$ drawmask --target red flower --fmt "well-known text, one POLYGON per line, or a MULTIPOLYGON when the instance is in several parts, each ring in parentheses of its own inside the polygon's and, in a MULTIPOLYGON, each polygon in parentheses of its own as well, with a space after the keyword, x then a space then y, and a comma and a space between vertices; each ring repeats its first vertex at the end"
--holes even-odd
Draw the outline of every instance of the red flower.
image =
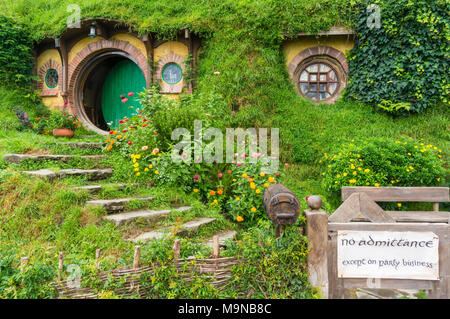
POLYGON ((129 100, 126 98, 125 98, 121 100, 124 104, 125 103, 129 100))
POLYGON ((158 135, 158 133, 156 132, 154 132, 154 135, 158 135))
POLYGON ((306 196, 305 200, 308 201, 309 197, 310 196, 306 196))
POLYGON ((128 118, 124 120, 127 122, 130 120, 128 118))
POLYGON ((123 120, 119 120, 119 124, 123 124, 125 122, 123 120))
POLYGON ((130 141, 129 140, 128 145, 131 145, 132 143, 132 141, 130 141))
POLYGON ((121 131, 124 133, 125 133, 128 131, 126 130, 121 131))
POLYGON ((113 132, 114 131, 109 131, 109 135, 110 133, 112 136, 113 132))
POLYGON ((144 127, 145 127, 149 124, 146 123, 141 126, 144 127))
POLYGON ((129 93, 128 94, 129 98, 130 97, 134 95, 134 94, 135 93, 131 92, 129 93))

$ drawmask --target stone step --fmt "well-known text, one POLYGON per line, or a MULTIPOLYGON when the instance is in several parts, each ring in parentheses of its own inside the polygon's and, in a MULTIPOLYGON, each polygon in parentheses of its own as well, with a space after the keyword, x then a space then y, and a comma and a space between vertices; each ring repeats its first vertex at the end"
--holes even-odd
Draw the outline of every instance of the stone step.
POLYGON ((87 176, 89 181, 94 181, 104 179, 111 177, 113 173, 113 169, 109 168, 105 168, 107 169, 92 169, 88 170, 78 169, 68 169, 60 170, 60 178, 63 178, 71 176, 87 176))
POLYGON ((116 212, 120 211, 124 209, 124 205, 128 203, 133 200, 137 200, 150 201, 156 198, 153 196, 149 196, 147 197, 123 198, 117 199, 90 200, 86 202, 86 205, 102 206, 106 209, 108 213, 116 212))
POLYGON ((41 170, 31 171, 22 171, 22 173, 35 177, 42 178, 46 178, 50 180, 52 180, 59 177, 60 176, 53 171, 48 169, 39 169, 41 170))
MULTIPOLYGON (((87 186, 72 187, 72 189, 76 191, 79 190, 84 190, 90 193, 97 193, 101 191, 106 185, 85 185, 87 186)), ((114 186, 114 188, 121 189, 125 188, 128 185, 126 184, 122 184, 118 183, 120 184, 112 184, 108 186, 114 186)))
MULTIPOLYGON (((219 236, 219 243, 220 247, 226 248, 226 244, 225 243, 226 241, 231 239, 232 240, 234 239, 237 233, 236 231, 232 230, 227 230, 216 234, 215 235, 219 236)), ((211 240, 208 240, 207 244, 209 247, 213 247, 213 238, 209 239, 211 240)))
POLYGON ((54 145, 68 146, 74 149, 101 149, 105 144, 106 143, 98 142, 57 142, 59 143, 54 143, 54 145))
POLYGON ((122 225, 136 220, 137 219, 142 218, 152 222, 154 222, 166 217, 170 214, 171 211, 176 211, 180 212, 187 211, 192 208, 188 206, 183 206, 185 207, 180 207, 175 209, 159 210, 150 210, 134 211, 115 214, 109 215, 102 218, 104 219, 113 222, 117 225, 122 225))
MULTIPOLYGON (((77 156, 73 155, 40 155, 18 154, 7 154, 3 157, 6 162, 13 163, 20 163, 27 160, 37 161, 52 160, 66 162, 77 156)), ((98 161, 106 158, 106 156, 100 155, 86 155, 84 156, 79 156, 83 159, 98 161)))
MULTIPOLYGON (((198 231, 199 228, 210 224, 216 220, 215 218, 202 218, 193 220, 181 225, 181 226, 177 232, 177 235, 184 236, 188 235, 191 233, 198 231)), ((143 233, 140 235, 132 239, 128 239, 128 241, 138 242, 142 241, 146 242, 152 240, 163 238, 170 235, 171 227, 167 227, 169 228, 165 228, 143 233)))
POLYGON ((62 170, 58 173, 48 169, 42 169, 34 171, 23 171, 21 172, 35 177, 46 178, 52 180, 56 178, 65 178, 71 176, 87 176, 89 181, 93 181, 97 180, 104 179, 111 177, 113 173, 113 169, 93 169, 89 170, 77 169, 66 169, 62 170))

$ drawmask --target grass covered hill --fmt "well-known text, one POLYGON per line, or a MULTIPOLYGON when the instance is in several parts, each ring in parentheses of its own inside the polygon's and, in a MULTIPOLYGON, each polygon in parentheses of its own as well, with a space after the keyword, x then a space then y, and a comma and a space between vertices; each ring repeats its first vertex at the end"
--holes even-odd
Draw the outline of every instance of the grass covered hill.
MULTIPOLYGON (((82 265, 83 274, 89 275, 94 268, 96 249, 102 249, 102 268, 111 269, 130 264, 134 243, 124 240, 153 229, 177 225, 198 218, 215 218, 214 222, 182 242, 182 258, 196 254, 209 257, 210 251, 199 245, 218 232, 236 229, 239 240, 226 254, 244 256, 250 263, 235 270, 232 285, 222 294, 200 280, 193 283, 195 290, 170 280, 172 273, 159 273, 155 278, 154 296, 166 298, 242 297, 251 298, 309 298, 317 296, 308 284, 304 267, 308 244, 301 232, 302 219, 278 242, 273 239, 273 225, 264 217, 249 230, 203 200, 194 191, 191 177, 195 172, 182 168, 176 178, 192 184, 155 186, 147 181, 135 188, 115 189, 114 184, 121 182, 132 184, 137 181, 127 152, 80 151, 54 145, 59 139, 23 129, 12 108, 20 104, 31 119, 47 113, 38 95, 29 88, 32 45, 42 39, 56 36, 65 30, 70 0, 0 0, 0 52, 0 171, 0 283, 0 298, 22 298, 51 297, 55 292, 46 284, 56 277, 58 252, 65 251, 67 262, 82 265), (106 209, 85 205, 91 199, 109 199, 149 195, 158 197, 150 203, 136 200, 129 203, 129 210, 160 210, 185 205, 193 207, 187 214, 172 210, 167 219, 149 223, 139 220, 127 225, 116 226, 102 221, 107 214, 106 209), (73 189, 89 183, 83 176, 51 181, 29 178, 17 171, 50 168, 56 172, 73 167, 84 169, 113 167, 112 177, 98 183, 104 188, 96 195, 73 189), (7 153, 40 154, 69 154, 74 156, 69 162, 61 163, 55 161, 10 163, 2 158, 7 153), (29 256, 32 267, 26 272, 19 272, 20 256, 29 256), (109 156, 99 162, 87 161, 79 156, 90 154, 109 156)), ((450 150, 449 111, 445 101, 437 99, 420 113, 391 113, 380 110, 375 101, 380 97, 371 94, 370 99, 352 99, 364 93, 356 90, 333 105, 315 104, 299 96, 290 82, 282 49, 283 40, 295 37, 297 33, 327 30, 336 25, 356 27, 363 25, 357 10, 364 1, 344 0, 158 0, 106 0, 100 1, 80 0, 81 19, 103 18, 123 21, 139 32, 154 32, 169 40, 178 30, 188 28, 202 37, 202 48, 198 66, 195 93, 178 107, 155 114, 154 122, 167 132, 198 117, 208 118, 214 127, 274 127, 280 129, 282 163, 287 163, 279 180, 296 194, 305 209, 307 195, 318 194, 324 199, 324 208, 332 212, 340 203, 339 194, 329 190, 357 179, 342 174, 352 165, 341 158, 333 165, 328 156, 351 158, 355 145, 365 152, 370 166, 367 176, 355 170, 358 177, 365 176, 364 184, 391 183, 390 173, 406 176, 400 185, 448 185, 448 157, 450 150), (433 168, 432 174, 420 168, 433 168), (412 162, 401 162, 410 155, 412 162), (393 171, 375 171, 383 167, 393 171)), ((393 67, 399 75, 385 105, 395 106, 397 102, 412 101, 417 98, 401 90, 411 82, 423 90, 421 79, 412 68, 402 71, 403 56, 411 60, 408 65, 415 65, 416 57, 425 58, 427 54, 405 53, 397 49, 405 44, 397 42, 385 52, 394 62, 384 64, 384 70, 373 68, 356 70, 364 60, 358 55, 350 71, 351 82, 353 71, 368 93, 388 92, 388 88, 381 83, 393 67)), ((443 30, 438 37, 446 37, 448 29, 435 19, 449 4, 441 0, 408 2, 404 0, 376 0, 381 6, 402 5, 402 10, 391 10, 389 19, 405 12, 413 13, 404 17, 423 21, 415 24, 403 21, 403 26, 414 25, 421 36, 428 33, 419 28, 434 24, 443 30)), ((170 258, 172 239, 144 245, 142 254, 148 262, 160 261, 170 258)), ((442 45, 442 51, 432 57, 438 67, 432 73, 441 88, 449 81, 438 72, 449 67, 440 58, 447 49, 442 45)), ((378 42, 366 40, 352 54, 363 54, 371 44, 367 60, 376 66, 378 42)), ((104 138, 80 128, 72 141, 104 142, 104 138)), ((389 27, 397 36, 409 31, 389 27)), ((206 174, 219 173, 205 168, 206 174)), ((384 38, 381 29, 377 39, 384 38)), ((365 34, 363 39, 370 39, 370 34, 365 34)))

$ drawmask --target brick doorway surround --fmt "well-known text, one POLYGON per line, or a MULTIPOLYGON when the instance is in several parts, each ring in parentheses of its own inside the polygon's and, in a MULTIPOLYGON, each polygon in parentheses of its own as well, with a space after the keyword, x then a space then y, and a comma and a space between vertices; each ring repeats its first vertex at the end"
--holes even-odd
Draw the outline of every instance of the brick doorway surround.
POLYGON ((79 113, 79 107, 75 106, 76 101, 77 85, 79 78, 83 76, 82 71, 84 66, 88 64, 90 60, 103 53, 110 51, 119 51, 128 54, 141 69, 145 77, 147 88, 150 84, 151 76, 151 70, 146 58, 141 52, 141 51, 128 42, 114 39, 102 40, 89 44, 78 53, 72 60, 72 61, 68 67, 68 82, 67 93, 65 100, 72 112, 78 115, 79 113))

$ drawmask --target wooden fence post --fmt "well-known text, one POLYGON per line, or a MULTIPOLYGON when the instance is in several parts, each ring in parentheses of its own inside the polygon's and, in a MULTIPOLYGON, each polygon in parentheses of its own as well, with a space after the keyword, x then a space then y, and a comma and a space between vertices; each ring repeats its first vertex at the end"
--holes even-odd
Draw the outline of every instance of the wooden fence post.
POLYGON ((134 256, 133 265, 133 269, 137 269, 139 267, 139 263, 141 252, 140 246, 135 246, 134 256))
POLYGON ((220 246, 219 237, 220 236, 217 235, 213 236, 213 258, 218 259, 220 255, 220 246))
POLYGON ((311 210, 305 210, 304 213, 306 217, 306 233, 310 246, 307 263, 308 263, 308 278, 311 285, 319 288, 321 293, 324 297, 328 298, 328 290, 329 286, 328 273, 328 258, 327 254, 328 238, 328 214, 320 209, 322 205, 322 201, 319 196, 309 196, 307 203, 311 210))
POLYGON ((174 242, 173 251, 174 249, 174 260, 178 259, 180 256, 180 240, 178 239, 177 238, 174 242))
POLYGON ((96 257, 96 261, 95 265, 97 270, 100 270, 100 249, 96 249, 96 254, 95 259, 96 257))
POLYGON ((63 252, 60 252, 59 255, 59 259, 58 276, 58 281, 61 281, 62 277, 63 270, 64 258, 63 252))

